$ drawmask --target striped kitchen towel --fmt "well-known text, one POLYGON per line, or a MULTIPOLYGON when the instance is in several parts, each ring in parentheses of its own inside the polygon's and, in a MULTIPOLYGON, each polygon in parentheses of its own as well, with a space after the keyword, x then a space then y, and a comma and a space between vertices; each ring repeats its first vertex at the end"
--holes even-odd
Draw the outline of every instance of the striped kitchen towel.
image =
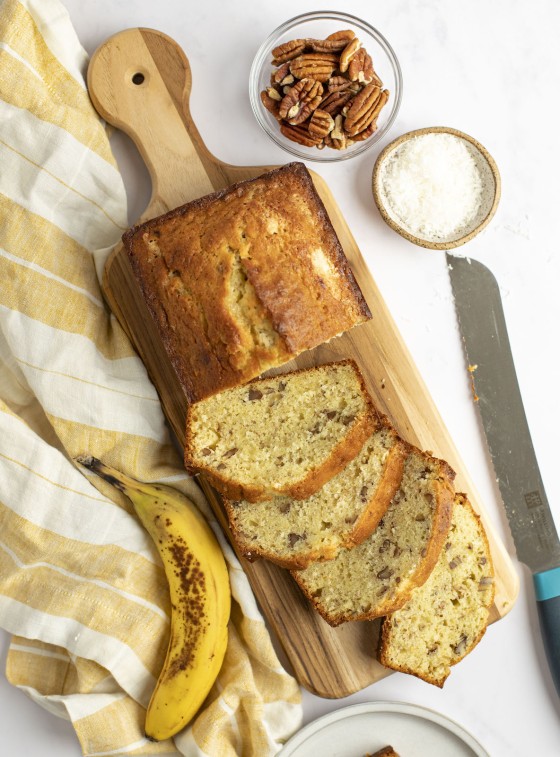
POLYGON ((13 635, 7 661, 8 680, 52 713, 71 720, 85 755, 152 754, 272 756, 301 722, 300 687, 281 668, 245 576, 219 530, 197 485, 186 475, 166 429, 158 397, 123 330, 104 304, 99 279, 107 254, 127 226, 125 190, 111 152, 107 131, 90 104, 84 82, 87 60, 60 0, 0 0, 0 625, 13 635), (87 480, 70 459, 86 451, 139 479, 170 483, 195 500, 219 534, 229 568, 234 599, 228 649, 223 667, 205 706, 191 726, 171 743, 151 744, 142 736, 145 709, 163 661, 169 632, 169 597, 160 560, 127 501, 101 481, 87 480))

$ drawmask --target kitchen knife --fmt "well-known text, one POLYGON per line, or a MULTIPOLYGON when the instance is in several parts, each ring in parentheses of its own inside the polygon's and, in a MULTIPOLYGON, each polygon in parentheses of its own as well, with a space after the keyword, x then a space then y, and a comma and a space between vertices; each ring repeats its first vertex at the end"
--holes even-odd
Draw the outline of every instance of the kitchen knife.
POLYGON ((521 397, 510 347, 499 288, 494 275, 478 261, 446 254, 460 330, 464 343, 474 393, 519 560, 527 565, 532 572, 542 636, 549 665, 557 692, 560 697, 560 544, 539 470, 521 397))

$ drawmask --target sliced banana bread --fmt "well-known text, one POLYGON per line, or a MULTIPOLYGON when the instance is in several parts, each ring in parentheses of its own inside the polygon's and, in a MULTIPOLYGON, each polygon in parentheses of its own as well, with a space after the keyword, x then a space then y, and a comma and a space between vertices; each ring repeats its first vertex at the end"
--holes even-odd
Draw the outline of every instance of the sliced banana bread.
POLYGON ((312 564, 304 570, 292 571, 292 575, 310 601, 329 624, 335 626, 345 621, 369 619, 385 615, 402 607, 410 597, 413 589, 425 582, 438 559, 450 525, 454 493, 452 487, 454 473, 446 462, 431 457, 410 445, 401 484, 388 509, 375 530, 363 543, 351 549, 344 549, 331 561, 312 564))
POLYGON ((329 481, 317 492, 303 501, 284 496, 257 503, 225 500, 225 504, 233 536, 244 555, 250 559, 264 557, 286 568, 303 568, 315 561, 334 558, 341 548, 356 546, 369 536, 387 509, 401 481, 407 448, 385 418, 381 418, 378 429, 367 440, 358 454, 344 469, 329 481))
POLYGON ((187 413, 185 454, 185 464, 188 470, 201 473, 223 494, 230 499, 243 499, 254 502, 283 494, 298 499, 309 497, 347 465, 358 453, 380 421, 357 366, 351 359, 279 375, 273 378, 258 379, 246 385, 225 391, 189 406, 187 413))
POLYGON ((437 565, 424 585, 414 590, 410 600, 406 605, 383 620, 379 659, 382 664, 392 669, 411 674, 441 688, 450 673, 450 667, 458 662, 472 650, 483 636, 489 620, 489 610, 494 598, 494 573, 488 541, 482 524, 465 496, 460 494, 456 496, 451 526, 437 565))

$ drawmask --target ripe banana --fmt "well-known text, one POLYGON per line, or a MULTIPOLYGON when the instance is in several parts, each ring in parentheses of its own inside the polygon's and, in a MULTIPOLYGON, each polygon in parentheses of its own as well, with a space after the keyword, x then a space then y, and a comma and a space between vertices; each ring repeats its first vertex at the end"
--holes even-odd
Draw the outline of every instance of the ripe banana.
POLYGON ((90 456, 81 456, 77 461, 100 476, 129 497, 141 522, 150 534, 160 554, 169 584, 172 610, 170 639, 165 661, 147 710, 145 732, 148 738, 158 741, 171 737, 185 727, 198 711, 214 683, 221 668, 227 645, 227 628, 230 612, 231 595, 227 570, 223 554, 211 529, 194 504, 179 492, 168 487, 141 483, 130 478, 90 456))

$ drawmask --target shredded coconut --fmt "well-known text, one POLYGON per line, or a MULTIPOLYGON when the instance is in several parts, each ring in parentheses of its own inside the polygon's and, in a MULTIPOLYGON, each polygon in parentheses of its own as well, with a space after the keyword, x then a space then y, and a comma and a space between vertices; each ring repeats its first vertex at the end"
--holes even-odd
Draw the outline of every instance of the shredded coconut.
POLYGON ((431 133, 417 136, 404 141, 385 160, 380 173, 380 187, 382 200, 388 212, 396 222, 414 236, 433 241, 451 241, 467 233, 483 219, 488 211, 488 199, 491 195, 489 186, 493 180, 486 163, 473 145, 461 138, 448 133, 431 133))

